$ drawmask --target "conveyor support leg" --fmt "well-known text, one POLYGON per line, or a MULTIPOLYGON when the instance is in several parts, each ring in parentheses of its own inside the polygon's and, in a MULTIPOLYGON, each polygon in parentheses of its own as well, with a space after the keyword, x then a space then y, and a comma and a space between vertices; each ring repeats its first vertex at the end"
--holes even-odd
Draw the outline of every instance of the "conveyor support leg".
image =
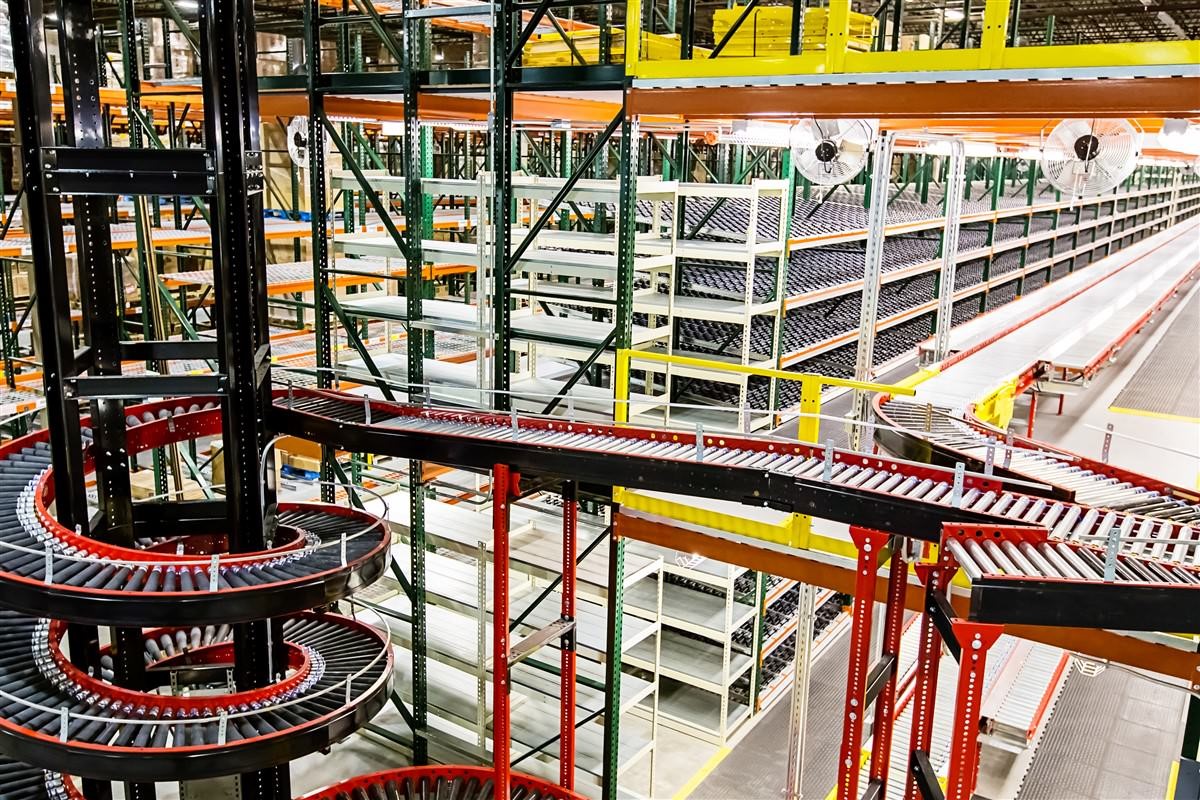
POLYGON ((882 532, 851 526, 850 533, 858 551, 855 584, 842 742, 839 757, 837 794, 838 800, 857 800, 868 672, 870 667, 870 647, 876 574, 879 555, 888 541, 888 535, 882 532))

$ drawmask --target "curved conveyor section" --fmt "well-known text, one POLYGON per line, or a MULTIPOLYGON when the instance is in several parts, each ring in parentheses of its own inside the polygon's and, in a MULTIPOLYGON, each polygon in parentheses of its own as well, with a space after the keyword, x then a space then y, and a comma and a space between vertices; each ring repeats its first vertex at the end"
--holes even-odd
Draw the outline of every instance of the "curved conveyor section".
MULTIPOLYGON (((8 645, 0 663, 0 727, 5 752, 30 763, 67 765, 72 773, 113 780, 186 780, 252 770, 288 761, 331 744, 346 736, 382 707, 389 687, 391 658, 384 636, 374 629, 335 615, 304 614, 287 620, 282 628, 289 647, 289 675, 277 684, 252 691, 201 697, 179 697, 127 690, 87 675, 72 665, 60 649, 64 626, 5 611, 0 612, 0 628, 8 645)), ((222 645, 199 657, 209 665, 223 668, 232 662, 232 645, 222 645)))
MULTIPOLYGON (((386 567, 390 531, 377 518, 359 511, 315 503, 280 503, 274 539, 282 544, 265 552, 234 555, 180 555, 156 540, 151 548, 121 547, 86 538, 56 522, 49 511, 54 497, 49 447, 44 431, 0 446, 0 587, 4 605, 26 613, 95 624, 158 625, 229 623, 283 615, 330 604, 380 577, 386 567)), ((219 408, 193 405, 161 405, 130 414, 129 449, 134 453, 194 437, 219 433, 219 408)))
MULTIPOLYGON (((377 578, 386 565, 390 533, 382 521, 366 513, 323 504, 281 503, 271 519, 273 547, 258 553, 227 555, 225 532, 192 525, 185 536, 151 534, 132 547, 110 546, 61 527, 52 517, 53 475, 44 431, 0 446, 0 577, 0 655, 0 748, 12 761, 0 762, 0 797, 76 799, 74 784, 45 768, 103 780, 147 782, 187 780, 259 770, 329 747, 361 726, 383 706, 391 690, 392 651, 385 633, 342 616, 308 611, 332 603, 377 578), (98 674, 72 664, 64 646, 69 622, 143 628, 147 680, 143 691, 114 685, 113 653, 102 650, 98 674), (158 691, 171 684, 223 686, 235 661, 232 623, 269 617, 278 618, 283 639, 274 649, 276 682, 253 690, 185 696, 158 691)), ((172 401, 136 407, 128 417, 130 453, 220 433, 219 408, 172 401)))
MULTIPOLYGON (((350 779, 305 796, 301 800, 442 800, 494 800, 493 770, 482 767, 444 766, 404 768, 350 779)), ((526 775, 512 773, 510 781, 510 800, 579 800, 582 796, 558 786, 526 775)))
POLYGON ((961 461, 971 470, 982 471, 986 466, 988 449, 992 447, 995 473, 1019 479, 1046 483, 1061 490, 1061 495, 1081 504, 1194 526, 1200 522, 1200 493, 1167 484, 1054 448, 1047 444, 1021 437, 1012 437, 1012 454, 1006 458, 996 444, 1003 441, 1004 434, 968 417, 960 417, 946 406, 920 404, 905 398, 881 398, 876 401, 877 416, 886 424, 903 430, 876 429, 876 440, 889 452, 899 457, 949 466, 961 461))

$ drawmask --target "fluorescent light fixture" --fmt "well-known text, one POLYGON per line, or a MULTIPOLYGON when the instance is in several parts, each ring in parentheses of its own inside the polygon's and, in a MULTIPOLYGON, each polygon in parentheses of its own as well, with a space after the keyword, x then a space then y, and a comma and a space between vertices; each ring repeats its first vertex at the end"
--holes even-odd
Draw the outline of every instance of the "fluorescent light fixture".
POLYGON ((434 120, 421 120, 421 126, 426 127, 446 128, 458 131, 477 130, 488 130, 488 122, 485 120, 434 120))
POLYGON ((962 21, 964 17, 963 9, 958 8, 946 8, 944 14, 944 18, 946 22, 956 23, 962 21))
POLYGON ((1163 148, 1177 152, 1200 156, 1200 128, 1184 119, 1164 119, 1162 128, 1158 134, 1158 141, 1163 148))
MULTIPOLYGON (((973 141, 968 140, 963 142, 965 155, 979 158, 994 157, 1000 154, 998 148, 992 143, 973 141)), ((935 155, 949 156, 951 152, 951 143, 944 139, 929 141, 924 147, 925 152, 935 155)))
POLYGON ((177 9, 194 11, 198 10, 199 6, 197 0, 176 0, 175 4, 177 9))
POLYGON ((731 129, 727 132, 718 133, 717 141, 723 143, 767 147, 792 147, 792 126, 785 123, 777 123, 748 120, 740 120, 732 123, 731 129))
POLYGON ((404 122, 398 121, 383 121, 381 125, 381 132, 383 136, 394 137, 404 136, 404 122))

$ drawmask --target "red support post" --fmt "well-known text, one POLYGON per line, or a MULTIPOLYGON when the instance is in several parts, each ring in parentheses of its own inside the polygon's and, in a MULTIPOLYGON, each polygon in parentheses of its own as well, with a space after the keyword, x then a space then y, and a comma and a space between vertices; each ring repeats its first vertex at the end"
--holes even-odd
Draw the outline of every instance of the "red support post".
POLYGON ((1027 423, 1027 438, 1032 439, 1034 434, 1034 425, 1037 406, 1037 400, 1038 394, 1036 390, 1029 391, 1030 402, 1027 423))
POLYGON ((872 755, 869 775, 871 781, 880 783, 880 800, 885 800, 886 796, 894 723, 896 692, 898 677, 900 648, 905 609, 905 597, 907 586, 907 564, 903 540, 898 540, 896 549, 892 551, 889 573, 887 601, 885 612, 882 652, 894 658, 891 674, 880 691, 875 701, 875 721, 873 733, 872 755))
MULTIPOLYGON (((932 726, 935 709, 936 691, 942 648, 941 637, 927 610, 922 616, 913 701, 910 745, 908 749, 910 762, 914 751, 929 752, 932 738, 932 726)), ((940 562, 916 564, 914 568, 919 578, 926 587, 945 592, 957 570, 957 566, 944 550, 940 562)), ((908 769, 904 797, 908 800, 920 800, 912 770, 908 769)))
POLYGON ((875 585, 879 554, 888 541, 888 534, 851 525, 850 534, 858 551, 856 571, 846 695, 843 722, 843 733, 838 766, 837 800, 857 800, 865 709, 866 684, 870 665, 870 647, 875 585))
POLYGON ((495 773, 495 798, 508 798, 510 794, 510 762, 511 756, 510 733, 509 676, 508 664, 509 648, 509 507, 511 484, 510 470, 507 465, 497 464, 493 466, 493 503, 492 512, 493 534, 493 638, 492 658, 493 668, 493 758, 495 773))
MULTIPOLYGON (((576 677, 576 633, 572 630, 562 637, 561 647, 560 720, 560 735, 559 750, 560 772, 559 783, 565 789, 573 791, 575 771, 576 677)), ((561 618, 565 623, 575 620, 577 525, 577 491, 575 482, 569 481, 563 484, 562 492, 563 508, 563 532, 561 606, 561 618)))
POLYGON ((971 800, 977 779, 979 760, 979 742, 982 696, 988 650, 1003 632, 1003 626, 956 620, 951 624, 961 649, 952 735, 952 746, 947 773, 946 800, 971 800))

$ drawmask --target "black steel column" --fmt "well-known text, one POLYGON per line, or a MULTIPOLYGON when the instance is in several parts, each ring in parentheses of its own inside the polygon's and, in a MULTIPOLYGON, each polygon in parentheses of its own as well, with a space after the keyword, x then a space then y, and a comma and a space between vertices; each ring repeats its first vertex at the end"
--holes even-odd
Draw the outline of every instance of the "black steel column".
MULTIPOLYGON (((269 399, 269 330, 267 321, 265 262, 263 231, 263 173, 259 131, 255 41, 252 0, 205 0, 200 6, 200 31, 206 140, 215 157, 216 182, 211 220, 220 372, 227 377, 223 432, 230 551, 247 552, 265 547, 264 505, 274 496, 274 470, 262 460, 267 437, 263 422, 269 399)), ((272 628, 277 635, 279 627, 262 621, 235 625, 235 680, 240 691, 272 683, 276 666, 272 664, 272 628)), ((291 797, 287 766, 242 775, 242 796, 273 800, 291 797)))
MULTIPOLYGON (((77 196, 72 199, 78 258, 82 320, 86 342, 91 349, 92 375, 121 375, 119 310, 116 289, 116 274, 106 209, 109 199, 99 196, 77 196)), ((64 0, 59 7, 60 29, 59 40, 64 86, 73 89, 64 98, 69 143, 79 148, 105 148, 106 121, 99 101, 100 73, 91 0, 64 0)), ((93 432, 95 471, 101 516, 96 538, 122 545, 133 545, 134 538, 124 402, 116 398, 92 401, 90 411, 93 432)), ((115 629, 113 653, 116 683, 137 690, 143 690, 145 673, 143 636, 140 629, 115 629)), ((126 783, 125 796, 131 800, 151 800, 157 795, 153 784, 126 783)), ((95 789, 97 796, 108 796, 107 785, 95 789)), ((76 634, 78 638, 94 636, 94 629, 76 634)))
POLYGON ((43 20, 45 9, 42 0, 14 0, 9 4, 14 62, 21 65, 15 75, 18 129, 24 191, 23 221, 30 238, 33 284, 30 292, 36 292, 35 315, 39 331, 47 423, 49 429, 56 496, 56 517, 66 527, 88 526, 78 404, 65 395, 65 381, 76 374, 60 199, 48 193, 46 176, 41 169, 41 148, 55 145, 53 117, 48 88, 50 83, 43 20))
MULTIPOLYGON (((42 0, 15 0, 9 6, 14 62, 22 66, 16 74, 17 130, 19 139, 24 193, 23 221, 30 238, 35 316, 42 364, 46 424, 49 429, 57 519, 66 526, 91 531, 83 479, 83 454, 79 405, 66 396, 66 381, 81 371, 73 344, 60 197, 48 193, 48 181, 42 169, 41 148, 55 146, 55 127, 49 91, 50 84, 44 24, 45 10, 42 0)), ((68 629, 68 641, 73 661, 84 669, 98 662, 96 629, 91 626, 71 625, 68 629)), ((108 800, 112 788, 105 782, 85 780, 82 788, 88 800, 108 800)))
POLYGON ((494 244, 493 257, 493 369, 494 409, 505 410, 510 409, 510 397, 507 393, 510 387, 510 302, 511 274, 508 269, 511 253, 510 244, 512 217, 512 91, 508 84, 508 60, 513 41, 512 10, 507 0, 502 0, 495 21, 492 44, 495 102, 491 124, 493 169, 492 211, 494 244))

